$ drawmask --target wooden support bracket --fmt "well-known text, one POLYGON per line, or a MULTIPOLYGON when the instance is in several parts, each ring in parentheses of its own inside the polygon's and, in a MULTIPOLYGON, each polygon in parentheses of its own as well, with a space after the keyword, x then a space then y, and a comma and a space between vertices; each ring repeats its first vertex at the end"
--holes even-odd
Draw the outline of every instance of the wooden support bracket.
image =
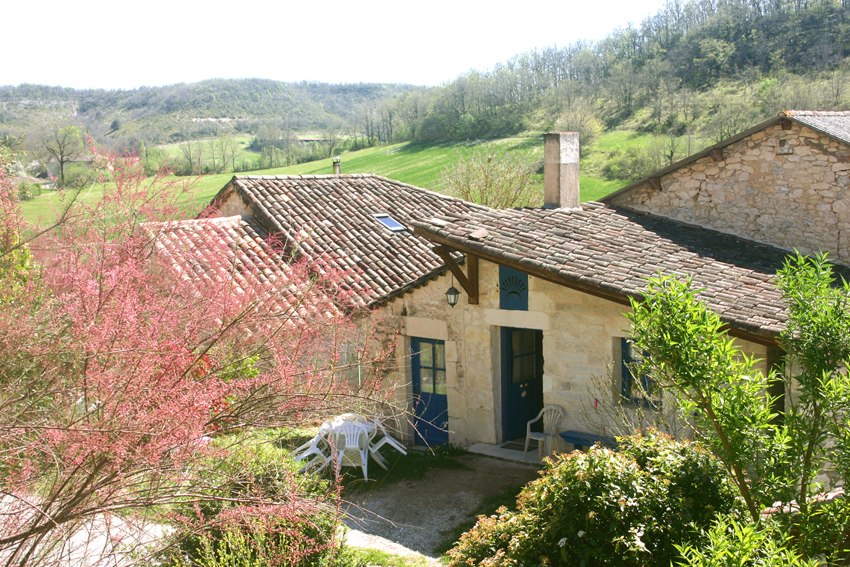
POLYGON ((724 156, 723 149, 721 148, 715 148, 711 150, 710 154, 713 160, 716 162, 724 161, 725 157, 724 156))
POLYGON ((458 282, 468 295, 468 304, 475 305, 479 304, 478 267, 478 257, 470 254, 466 254, 466 260, 468 275, 463 273, 460 267, 451 256, 452 250, 445 246, 437 246, 432 249, 446 264, 454 275, 458 282))
POLYGON ((648 179, 650 186, 657 191, 661 191, 662 189, 661 182, 660 178, 656 177, 652 177, 648 179))
POLYGON ((780 120, 781 128, 784 130, 791 130, 792 128, 792 121, 786 118, 784 118, 780 120))

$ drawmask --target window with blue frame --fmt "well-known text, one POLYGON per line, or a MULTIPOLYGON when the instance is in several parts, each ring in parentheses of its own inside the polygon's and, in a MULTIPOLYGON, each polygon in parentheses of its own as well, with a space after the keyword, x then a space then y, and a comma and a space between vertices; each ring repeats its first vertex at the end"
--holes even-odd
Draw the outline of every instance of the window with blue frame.
POLYGON ((433 446, 449 442, 446 367, 446 350, 444 341, 421 338, 411 338, 411 344, 413 355, 412 359, 414 406, 414 426, 417 443, 422 443, 433 446))
POLYGON ((373 213, 372 216, 386 228, 393 232, 404 232, 407 230, 405 226, 386 213, 373 213))
POLYGON ((416 338, 412 342, 414 353, 414 371, 418 377, 419 393, 447 395, 445 348, 445 341, 416 338))
POLYGON ((503 266, 499 266, 500 308, 504 310, 515 310, 528 311, 528 274, 503 266))
POLYGON ((621 393, 623 400, 629 402, 654 409, 658 409, 661 403, 659 390, 649 374, 642 374, 635 376, 636 368, 643 362, 644 356, 631 339, 621 338, 621 380, 622 386, 621 393))

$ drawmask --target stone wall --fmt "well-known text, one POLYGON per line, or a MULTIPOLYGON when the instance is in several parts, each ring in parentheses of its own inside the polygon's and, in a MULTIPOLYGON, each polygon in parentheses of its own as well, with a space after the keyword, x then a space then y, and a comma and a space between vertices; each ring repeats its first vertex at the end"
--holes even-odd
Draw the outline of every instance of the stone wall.
POLYGON ((240 197, 235 191, 231 190, 218 205, 219 205, 218 216, 226 217, 231 216, 246 216, 251 215, 251 211, 240 197))
POLYGON ((791 121, 791 128, 787 131, 777 124, 723 148, 723 161, 707 156, 662 177, 660 191, 653 189, 648 183, 612 200, 614 204, 654 213, 806 253, 828 251, 833 260, 850 264, 850 196, 846 193, 850 178, 850 146, 791 121))
MULTIPOLYGON (((529 276, 529 311, 499 310, 498 265, 479 261, 479 306, 468 306, 465 293, 455 308, 447 306, 444 293, 452 285, 450 275, 443 276, 394 300, 376 313, 389 327, 401 329, 397 353, 400 363, 390 379, 399 386, 398 399, 403 402, 411 397, 410 336, 446 340, 449 425, 451 442, 467 446, 476 442, 497 443, 502 441, 502 404, 500 327, 513 327, 543 330, 544 367, 543 386, 544 404, 560 404, 567 412, 560 429, 611 435, 614 431, 612 412, 620 393, 620 338, 628 336, 629 323, 624 314, 628 307, 529 276)), ((761 358, 766 354, 763 346, 743 343, 744 350, 761 358)), ((412 440, 412 430, 407 431, 407 440, 412 440)), ((555 449, 571 449, 563 444, 555 449)))

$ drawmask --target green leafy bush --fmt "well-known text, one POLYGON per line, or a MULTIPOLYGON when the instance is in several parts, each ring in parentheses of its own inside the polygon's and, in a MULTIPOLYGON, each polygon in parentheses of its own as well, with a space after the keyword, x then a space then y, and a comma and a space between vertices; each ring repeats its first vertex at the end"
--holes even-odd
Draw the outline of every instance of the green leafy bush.
POLYGON ((29 201, 42 194, 42 187, 37 183, 22 181, 17 184, 18 196, 19 200, 24 201, 29 201))
POLYGON ((655 431, 648 431, 646 436, 636 435, 623 439, 619 453, 597 446, 586 453, 574 452, 549 463, 541 478, 528 485, 519 496, 516 513, 502 507, 495 516, 479 518, 478 524, 466 534, 449 554, 451 566, 474 565, 493 567, 548 565, 580 566, 611 565, 634 566, 658 565, 666 567, 679 555, 674 545, 688 542, 700 528, 707 528, 718 514, 737 516, 740 512, 735 490, 721 464, 705 450, 694 444, 678 442, 655 431))
POLYGON ((175 567, 181 564, 203 567, 319 567, 327 566, 346 567, 356 564, 353 553, 341 543, 342 535, 337 531, 338 523, 334 512, 317 508, 314 514, 304 515, 293 515, 281 514, 279 510, 268 510, 268 515, 245 517, 228 523, 226 529, 216 533, 207 533, 190 540, 194 546, 181 562, 175 562, 175 567))
POLYGON ((830 564, 847 564, 850 553, 850 503, 846 497, 839 496, 830 500, 813 502, 805 514, 798 513, 795 506, 789 506, 793 511, 789 514, 774 514, 774 520, 783 532, 792 536, 789 540, 795 551, 800 553, 803 557, 825 560, 830 564))
POLYGON ((690 545, 678 546, 683 558, 676 564, 682 567, 814 567, 821 564, 818 560, 804 560, 793 548, 787 535, 770 522, 764 522, 758 525, 751 523, 739 523, 730 518, 719 518, 717 522, 704 532, 703 544, 698 547, 690 545))
POLYGON ((602 169, 602 174, 606 179, 615 180, 634 180, 649 174, 656 168, 646 149, 639 147, 630 147, 624 150, 618 150, 611 152, 609 158, 602 169))
POLYGON ((200 498, 188 503, 174 514, 179 524, 171 557, 167 558, 172 566, 235 567, 267 566, 314 567, 333 564, 342 567, 351 564, 351 554, 345 549, 339 536, 340 518, 337 506, 338 495, 329 481, 310 475, 296 475, 299 464, 293 463, 277 438, 279 432, 272 430, 235 433, 213 441, 229 447, 225 454, 217 454, 218 462, 197 484, 200 493, 219 498, 200 498), (208 527, 202 533, 195 532, 196 519, 213 521, 200 522, 208 527), (262 502, 274 505, 255 505, 262 502))
POLYGON ((700 301, 691 281, 663 275, 650 280, 645 300, 632 302, 632 335, 637 346, 647 354, 639 373, 646 373, 673 398, 683 417, 698 431, 701 439, 730 471, 742 499, 746 502, 751 523, 759 523, 766 508, 775 508, 774 517, 792 534, 795 551, 807 558, 817 557, 830 563, 850 556, 850 507, 843 498, 824 503, 823 473, 829 473, 836 485, 846 485, 850 470, 850 426, 846 417, 850 411, 850 283, 843 279, 839 283, 825 255, 810 256, 789 256, 777 275, 777 284, 790 314, 780 341, 785 353, 784 367, 771 366, 769 375, 757 370, 755 358, 744 355, 740 344, 725 333, 723 320, 700 301))

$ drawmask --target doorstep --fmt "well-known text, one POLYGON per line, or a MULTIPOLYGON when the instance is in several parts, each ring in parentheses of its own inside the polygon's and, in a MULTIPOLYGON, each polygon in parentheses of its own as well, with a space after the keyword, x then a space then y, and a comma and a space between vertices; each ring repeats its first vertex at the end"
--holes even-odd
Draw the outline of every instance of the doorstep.
POLYGON ((523 460, 523 453, 524 439, 521 438, 497 444, 477 443, 470 446, 467 449, 472 453, 484 455, 510 461, 522 462, 539 465, 543 463, 536 445, 534 441, 530 442, 528 451, 523 460))

